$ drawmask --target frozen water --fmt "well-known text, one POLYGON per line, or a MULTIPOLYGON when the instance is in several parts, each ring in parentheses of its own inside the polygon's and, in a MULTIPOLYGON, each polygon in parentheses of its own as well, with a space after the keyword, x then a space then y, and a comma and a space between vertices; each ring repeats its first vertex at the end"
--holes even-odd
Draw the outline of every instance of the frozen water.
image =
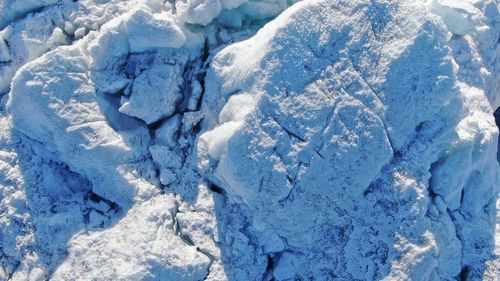
POLYGON ((496 280, 500 271, 498 130, 493 113, 500 105, 498 45, 500 15, 497 0, 432 1, 252 0, 127 0, 35 1, 11 0, 0 3, 0 212, 0 280, 382 280, 496 280))

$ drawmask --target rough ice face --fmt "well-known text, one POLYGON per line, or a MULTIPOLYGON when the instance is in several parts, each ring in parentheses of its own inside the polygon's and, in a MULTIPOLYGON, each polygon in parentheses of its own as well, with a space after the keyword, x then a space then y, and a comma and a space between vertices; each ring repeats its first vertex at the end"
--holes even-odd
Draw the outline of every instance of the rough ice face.
POLYGON ((438 19, 428 14, 421 4, 380 2, 375 4, 356 2, 309 1, 292 7, 248 40, 233 45, 218 53, 210 69, 205 102, 206 127, 216 127, 200 137, 199 154, 211 180, 226 189, 231 200, 247 205, 252 213, 252 225, 266 236, 275 238, 263 244, 265 251, 279 260, 273 269, 273 276, 280 280, 301 277, 360 279, 405 278, 416 280, 454 278, 465 266, 478 275, 483 269, 478 261, 486 259, 491 251, 494 200, 498 184, 498 165, 495 154, 498 135, 486 93, 457 81, 457 69, 447 43, 446 31, 462 34, 474 30, 460 21, 460 15, 441 15, 448 27, 441 26, 438 19), (236 111, 241 114, 227 114, 236 111))
MULTIPOLYGON (((12 92, 24 93, 19 95, 11 95, 7 107, 13 118, 12 120, 17 129, 45 145, 46 149, 59 155, 60 159, 76 171, 82 174, 92 182, 94 192, 112 201, 126 206, 132 203, 140 185, 129 184, 126 173, 119 166, 140 157, 144 150, 140 143, 148 140, 147 131, 133 120, 128 120, 122 116, 118 116, 116 110, 106 97, 97 95, 95 86, 87 74, 89 70, 88 60, 80 48, 71 46, 43 58, 38 62, 16 76, 13 83, 12 92), (132 134, 136 134, 141 140, 136 148, 132 149, 134 140, 132 134), (123 130, 131 135, 125 136, 117 132, 123 130), (108 188, 111 186, 119 187, 118 189, 108 188), (95 160, 102 157, 100 161, 95 160)), ((144 189, 153 189, 145 184, 144 189)))
POLYGON ((431 11, 439 15, 443 20, 451 32, 458 35, 464 35, 473 32, 480 21, 481 14, 479 10, 470 3, 466 1, 461 2, 445 0, 437 0, 435 1, 429 1, 429 7, 431 11))
POLYGON ((123 113, 140 118, 149 124, 171 115, 175 112, 176 107, 182 96, 180 90, 182 83, 182 77, 179 76, 182 70, 177 67, 179 66, 163 65, 144 70, 134 81, 130 98, 127 99, 119 109, 123 113))
POLYGON ((54 274, 52 278, 60 280, 81 279, 84 275, 86 279, 98 279, 115 280, 124 278, 138 280, 150 279, 155 280, 201 280, 206 274, 207 268, 210 261, 208 257, 198 252, 192 247, 187 246, 181 239, 175 235, 176 219, 173 214, 176 210, 176 202, 168 196, 160 196, 149 201, 138 205, 129 211, 129 215, 123 219, 114 227, 106 231, 93 233, 72 241, 71 250, 68 258, 70 262, 64 263, 54 274), (88 249, 88 245, 93 245, 92 249, 88 249), (107 263, 113 263, 107 266, 101 266, 107 263))
POLYGON ((190 24, 207 25, 216 19, 221 23, 233 27, 242 27, 244 20, 264 20, 276 16, 292 4, 299 0, 183 0, 175 2, 176 13, 179 20, 190 24))
POLYGON ((156 48, 179 48, 185 43, 186 37, 178 25, 169 17, 162 18, 153 16, 152 14, 144 10, 140 9, 132 14, 125 22, 125 28, 129 35, 129 44, 131 53, 144 52, 156 48))
POLYGON ((4 28, 10 24, 13 21, 41 8, 47 6, 56 4, 59 0, 40 0, 36 1, 24 0, 8 0, 0 2, 0 28, 4 28))
POLYGON ((496 156, 498 133, 492 113, 500 104, 498 85, 498 4, 491 0, 465 1, 343 1, 309 0, 286 9, 297 1, 253 0, 104 1, 92 0, 28 3, 22 0, 0 5, 0 52, 0 94, 7 93, 0 102, 0 279, 24 280, 65 279, 170 280, 245 280, 336 279, 359 280, 383 279, 440 280, 463 278, 496 280, 500 260, 491 257, 499 172, 496 156))
MULTIPOLYGON (((61 278, 101 276, 103 271, 112 279, 158 278, 224 280, 226 276, 219 249, 214 201, 203 180, 196 172, 194 160, 187 160, 196 135, 193 131, 202 117, 197 108, 203 91, 203 74, 209 50, 213 44, 226 44, 236 39, 227 34, 221 42, 207 43, 207 50, 203 51, 203 38, 213 26, 196 34, 185 29, 162 1, 126 2, 112 1, 99 5, 90 0, 76 3, 70 2, 52 7, 21 19, 2 31, 11 61, 2 65, 2 88, 11 91, 2 99, 2 108, 6 105, 7 111, 2 111, 0 180, 1 192, 1 278, 38 280, 49 278, 54 274, 61 278), (111 263, 89 274, 85 264, 100 261, 98 257, 112 256, 116 250, 116 241, 115 237, 132 238, 126 242, 139 245, 124 252, 123 261, 148 248, 154 254, 146 259, 130 261, 130 265, 138 271, 123 270, 121 263, 111 263), (160 211, 162 217, 173 216, 173 225, 166 226, 147 219, 150 210, 160 211), (129 236, 128 229, 137 226, 138 219, 134 213, 146 220, 137 235, 129 236), (62 29, 71 46, 57 48, 60 43, 47 46, 46 42, 59 42, 62 29), (157 234, 173 244, 158 246, 150 237, 157 234), (153 200, 169 185, 165 200, 153 200), (87 247, 97 239, 102 243, 100 248, 87 247), (158 110, 156 114, 145 114, 152 106, 158 110), (120 112, 120 108, 128 114, 144 119, 140 121, 120 112), (163 34, 160 41, 151 36, 158 32, 163 34), (175 202, 173 210, 165 207, 167 202, 175 202), (176 266, 166 266, 165 261, 176 266), (101 235, 103 229, 110 230, 101 235)), ((249 253, 239 265, 253 269, 251 246, 245 244, 239 247, 249 253)), ((254 32, 255 26, 241 33, 235 32, 235 38, 254 32)), ((265 257, 259 257, 259 265, 265 265, 265 257)), ((216 37, 212 32, 209 41, 216 37)))
POLYGON ((1 31, 3 39, 8 45, 8 51, 11 59, 0 68, 0 94, 8 92, 12 78, 20 67, 59 46, 68 44, 74 40, 80 39, 86 35, 92 30, 96 30, 110 19, 118 16, 130 10, 134 7, 141 7, 143 1, 128 1, 112 0, 107 2, 88 0, 77 2, 65 1, 63 5, 55 5, 58 1, 38 1, 11 0, 3 2, 0 12, 8 15, 1 14, 0 18, 4 19, 15 17, 5 23, 5 28, 1 31), (24 13, 18 13, 13 10, 24 10, 24 13))

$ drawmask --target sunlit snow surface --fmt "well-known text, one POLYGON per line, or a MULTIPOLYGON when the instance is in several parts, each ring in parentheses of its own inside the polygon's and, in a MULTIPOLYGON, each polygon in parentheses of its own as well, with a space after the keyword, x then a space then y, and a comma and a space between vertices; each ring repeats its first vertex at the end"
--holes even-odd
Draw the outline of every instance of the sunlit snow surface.
POLYGON ((431 1, 338 0, 223 0, 121 1, 117 0, 43 1, 7 0, 0 3, 0 279, 29 280, 498 280, 500 273, 500 229, 497 198, 500 181, 498 158, 498 130, 493 113, 500 105, 499 37, 500 33, 499 6, 497 0, 431 1))

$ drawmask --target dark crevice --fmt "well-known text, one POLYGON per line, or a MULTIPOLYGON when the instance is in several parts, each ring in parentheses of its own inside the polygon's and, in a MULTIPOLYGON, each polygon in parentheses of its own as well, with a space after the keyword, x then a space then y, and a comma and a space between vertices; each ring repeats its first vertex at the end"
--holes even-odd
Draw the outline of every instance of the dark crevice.
POLYGON ((271 256, 269 254, 267 262, 266 270, 272 270, 274 266, 274 262, 271 256))
MULTIPOLYGON (((187 245, 193 247, 197 246, 196 245, 189 235, 182 233, 181 227, 177 217, 177 214, 181 213, 179 210, 179 203, 175 201, 175 205, 174 208, 170 211, 172 218, 173 222, 172 226, 173 230, 178 237, 187 245)), ((197 251, 202 254, 209 258, 209 264, 207 267, 207 272, 203 280, 206 280, 210 273, 211 268, 215 260, 215 257, 207 251, 198 247, 196 247, 196 251, 197 251)))
MULTIPOLYGON (((389 132, 390 132, 385 121, 385 118, 378 113, 376 113, 379 117, 383 126, 389 143, 393 152, 393 157, 396 159, 400 159, 402 156, 402 152, 397 149, 393 141, 389 132)), ((354 69, 358 74, 361 79, 368 88, 382 104, 384 104, 383 100, 379 92, 375 90, 371 83, 368 82, 366 78, 362 75, 362 71, 358 68, 352 59, 351 60, 351 64, 354 69)))
POLYGON ((313 149, 314 151, 321 159, 325 159, 325 158, 319 151, 319 149, 313 149))
POLYGON ((196 249, 199 253, 200 253, 208 257, 210 261, 208 266, 207 267, 207 272, 203 280, 206 280, 209 276, 210 275, 212 266, 215 260, 215 257, 207 251, 199 248, 198 246, 196 249))
POLYGON ((295 195, 296 185, 293 185, 289 192, 288 193, 284 198, 279 200, 278 202, 283 206, 287 203, 290 203, 294 201, 295 199, 295 195))
POLYGON ((21 264, 22 263, 18 262, 14 265, 12 272, 9 273, 9 278, 6 280, 11 280, 11 279, 15 273, 16 273, 18 269, 21 264))
POLYGON ((201 92, 196 103, 196 110, 200 110, 200 103, 205 92, 205 86, 206 72, 209 66, 210 62, 210 54, 211 48, 208 40, 206 38, 204 45, 203 51, 201 59, 201 70, 197 73, 197 77, 196 77, 200 84, 201 88, 201 92))
POLYGON ((268 255, 268 257, 266 269, 266 273, 264 277, 265 278, 267 278, 264 280, 274 281, 275 279, 273 275, 272 277, 272 272, 275 266, 275 262, 272 257, 273 256, 268 255))
MULTIPOLYGON (((206 38, 203 49, 201 49, 198 57, 194 59, 187 61, 184 66, 182 77, 182 83, 180 86, 180 92, 183 98, 176 104, 176 108, 173 113, 150 124, 144 124, 148 129, 151 139, 155 140, 155 131, 169 119, 177 115, 181 117, 181 123, 175 132, 175 136, 178 146, 172 148, 175 152, 183 156, 183 167, 192 147, 192 142, 185 140, 195 139, 198 134, 201 130, 200 120, 193 122, 186 127, 184 123, 184 118, 189 114, 196 114, 200 109, 201 101, 205 91, 205 83, 206 73, 210 60, 211 47, 208 42, 206 38), (196 86, 192 83, 198 83, 196 86)), ((160 174, 159 168, 156 167, 158 177, 160 174)), ((160 184, 160 188, 164 189, 164 185, 160 184)))
MULTIPOLYGON (((59 27, 65 36, 67 36, 67 39, 68 37, 70 41, 69 45, 72 45, 77 39, 75 35, 67 32, 64 27, 64 23, 60 26, 59 27)), ((61 11, 61 16, 64 22, 71 21, 70 20, 66 18, 65 14, 62 12, 61 11)), ((54 26, 59 26, 55 24, 52 19, 52 22, 54 26)), ((75 0, 74 2, 76 2, 75 0)))
POLYGON ((470 268, 469 266, 465 266, 461 269, 460 276, 460 281, 468 281, 470 278, 470 268))
MULTIPOLYGON (((289 176, 290 172, 288 172, 286 178, 291 187, 287 195, 283 198, 278 201, 281 205, 285 205, 284 204, 293 202, 295 200, 295 196, 297 193, 298 186, 297 185, 297 179, 298 175, 296 174, 295 173, 294 177, 289 176)), ((299 162, 297 171, 300 171, 304 163, 300 162, 299 162)), ((262 178, 260 184, 262 189, 263 182, 262 178)), ((320 153, 316 151, 321 158, 323 158, 321 154, 320 153)))
POLYGON ((142 120, 136 117, 131 116, 123 113, 119 111, 120 103, 120 98, 123 92, 119 92, 119 94, 102 94, 98 96, 103 98, 97 101, 100 102, 102 107, 112 109, 110 110, 103 110, 103 113, 106 118, 106 122, 113 130, 117 132, 124 131, 132 131, 141 126, 146 126, 146 123, 142 120))
POLYGON ((267 255, 267 262, 266 269, 262 277, 262 280, 268 281, 272 281, 276 280, 274 276, 273 277, 273 272, 278 264, 280 259, 284 252, 285 251, 281 252, 270 254, 267 255))
POLYGON ((184 241, 182 236, 181 234, 180 227, 179 223, 177 219, 177 215, 179 212, 179 204, 176 202, 173 210, 170 210, 171 215, 172 217, 173 223, 172 227, 176 235, 178 236, 184 241))
POLYGON ((436 197, 436 193, 434 189, 435 189, 434 184, 434 178, 436 171, 437 168, 441 165, 442 165, 443 157, 439 157, 435 162, 431 163, 429 170, 430 176, 428 181, 428 185, 429 195, 432 197, 430 198, 434 198, 436 197))
POLYGON ((460 206, 464 206, 465 189, 466 188, 462 188, 460 196, 460 206))
POLYGON ((381 180, 378 176, 374 181, 372 181, 364 191, 363 194, 365 197, 379 189, 381 188, 379 187, 383 185, 382 178, 381 180))
POLYGON ((12 63, 11 49, 10 42, 8 40, 2 39, 3 41, 6 45, 9 52, 10 58, 8 61, 4 61, 0 62, 0 66, 2 66, 7 65, 12 63))
MULTIPOLYGON (((190 113, 199 111, 204 92, 206 72, 211 58, 211 47, 207 38, 205 43, 195 58, 189 60, 185 63, 182 75, 182 82, 179 86, 182 97, 180 101, 176 104, 176 108, 173 113, 158 120, 152 123, 148 124, 141 119, 122 114, 115 113, 127 119, 132 122, 122 122, 126 124, 134 124, 135 127, 141 126, 147 128, 150 137, 154 142, 155 136, 155 131, 169 119, 178 114, 183 121, 185 115, 190 113)), ((149 56, 147 61, 143 61, 139 58, 146 53, 129 54, 124 64, 120 66, 118 71, 126 76, 130 80, 135 79, 141 72, 145 70, 145 66, 152 64, 153 56, 149 56)), ((183 139, 185 143, 172 149, 176 152, 183 155, 184 161, 192 148, 191 142, 185 140, 194 139, 201 130, 200 122, 194 123, 186 131, 181 124, 175 135, 176 139, 183 139)), ((133 87, 133 83, 128 83, 128 85, 113 95, 104 95, 106 103, 110 105, 118 111, 121 96, 130 96, 133 87)), ((108 122, 115 131, 119 131, 118 125, 124 126, 119 122, 108 122)), ((160 177, 160 168, 154 163, 156 178, 160 177)), ((158 182, 152 183, 164 191, 166 186, 158 182)), ((117 119, 116 116, 106 116, 107 120, 117 119)), ((150 154, 148 158, 152 158, 150 154)))
POLYGON ((191 132, 193 135, 194 136, 198 135, 201 131, 202 128, 200 122, 201 120, 193 126, 191 130, 191 132))
POLYGON ((280 123, 274 116, 272 117, 271 117, 285 132, 288 136, 290 140, 297 139, 302 142, 306 142, 304 138, 295 133, 291 131, 280 123))
POLYGON ((176 7, 175 3, 176 5, 176 0, 165 0, 164 3, 165 5, 168 1, 171 5, 172 9, 172 13, 175 15, 177 12, 176 7))
POLYGON ((176 111, 183 112, 187 111, 188 107, 189 101, 191 98, 193 91, 193 87, 191 83, 193 77, 196 70, 196 69, 200 67, 199 63, 196 59, 191 61, 187 62, 183 70, 183 81, 181 87, 182 100, 181 100, 180 104, 176 107, 176 111))
MULTIPOLYGON (((460 234, 460 226, 452 212, 448 207, 446 211, 453 224, 456 238, 460 241, 461 250, 460 255, 461 255, 460 260, 463 260, 463 244, 462 237, 460 234)), ((470 271, 470 267, 468 266, 463 266, 460 273, 457 277, 456 279, 461 281, 465 281, 469 280, 470 271)))
POLYGON ((146 124, 147 128, 149 129, 151 137, 152 136, 154 136, 154 131, 156 131, 162 124, 173 116, 174 116, 178 113, 181 113, 176 111, 171 115, 161 118, 160 119, 149 124, 146 124))
POLYGON ((225 190, 217 185, 211 182, 208 182, 208 188, 212 191, 218 194, 223 195, 225 194, 225 190))
POLYGON ((103 202, 107 205, 109 206, 110 211, 114 211, 115 214, 118 214, 122 209, 118 204, 114 202, 104 198, 95 193, 91 191, 86 196, 86 201, 91 201, 95 203, 98 203, 103 202))
POLYGON ((186 244, 191 246, 195 246, 195 244, 193 240, 187 235, 185 234, 183 234, 180 236, 181 238, 185 243, 186 244))
POLYGON ((205 89, 205 83, 206 71, 208 67, 210 59, 211 48, 207 38, 205 42, 199 58, 194 60, 190 61, 185 65, 183 73, 183 83, 181 87, 181 91, 183 98, 178 107, 179 112, 194 111, 199 110, 201 100, 203 96, 205 89), (192 82, 196 81, 200 84, 201 90, 200 95, 193 98, 197 99, 193 101, 197 104, 191 105, 192 99, 194 94, 192 82))

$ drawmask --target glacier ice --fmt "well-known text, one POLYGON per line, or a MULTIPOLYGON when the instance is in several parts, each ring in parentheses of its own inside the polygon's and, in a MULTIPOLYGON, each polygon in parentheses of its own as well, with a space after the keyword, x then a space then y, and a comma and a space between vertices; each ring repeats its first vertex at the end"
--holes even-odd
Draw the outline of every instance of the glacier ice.
MULTIPOLYGON (((328 1, 310 1, 290 8, 250 39, 230 46, 218 53, 209 74, 214 83, 207 85, 206 115, 221 111, 215 129, 201 135, 200 156, 213 158, 204 162, 210 179, 224 187, 233 200, 241 202, 251 209, 254 228, 278 237, 286 244, 282 252, 287 253, 287 262, 275 265, 282 279, 312 276, 326 278, 332 271, 341 279, 379 279, 383 277, 416 279, 447 278, 459 275, 463 263, 471 266, 469 243, 485 246, 490 230, 479 225, 492 224, 491 211, 485 211, 495 197, 498 181, 498 165, 495 159, 497 129, 493 122, 491 108, 483 93, 477 97, 477 89, 466 89, 456 79, 456 67, 445 42, 447 29, 418 5, 408 3, 394 4, 385 3, 378 6, 379 17, 361 3, 332 3, 328 1), (238 128, 228 129, 234 121, 226 117, 227 106, 234 107, 232 94, 241 92, 254 96, 256 105, 239 123, 238 128), (443 200, 445 205, 434 219, 426 214, 434 200, 443 200), (470 242, 445 237, 455 232, 477 232, 470 242), (473 159, 480 167, 466 161, 465 152, 490 159, 473 159), (390 256, 399 256, 412 262, 386 262, 390 256), (464 132, 463 122, 471 122, 464 126, 475 131, 471 136, 464 132), (445 252, 439 250, 443 239, 448 239, 445 252), (472 143, 482 143, 480 152, 475 152, 472 143), (331 235, 334 227, 346 237, 331 235), (388 16, 382 13, 397 9, 399 13, 388 16), (479 224, 467 223, 464 214, 479 224), (449 174, 461 171, 456 180, 449 174), (434 224, 441 225, 430 232, 429 226, 434 224), (384 255, 376 256, 379 249, 385 249, 384 255), (381 223, 397 219, 398 224, 381 223), (369 24, 356 24, 369 19, 369 24), (474 196, 466 191, 474 188, 474 196), (321 258, 330 262, 320 264, 321 258), (293 272, 302 267, 304 272, 293 272), (462 249, 462 259, 457 257, 462 249)), ((208 119, 206 127, 212 127, 215 122, 208 119)), ((248 102, 241 101, 244 113, 248 102)))
POLYGON ((132 85, 132 90, 130 95, 119 109, 120 112, 139 118, 149 124, 171 115, 175 112, 178 103, 182 97, 180 91, 182 79, 179 74, 184 70, 176 66, 162 65, 153 67, 142 72, 136 77, 132 85))
POLYGON ((0 217, 0 280, 460 280, 496 280, 500 271, 498 120, 500 101, 498 50, 500 12, 497 0, 370 0, 139 0, 24 1, 10 0, 0 3, 0 217))

